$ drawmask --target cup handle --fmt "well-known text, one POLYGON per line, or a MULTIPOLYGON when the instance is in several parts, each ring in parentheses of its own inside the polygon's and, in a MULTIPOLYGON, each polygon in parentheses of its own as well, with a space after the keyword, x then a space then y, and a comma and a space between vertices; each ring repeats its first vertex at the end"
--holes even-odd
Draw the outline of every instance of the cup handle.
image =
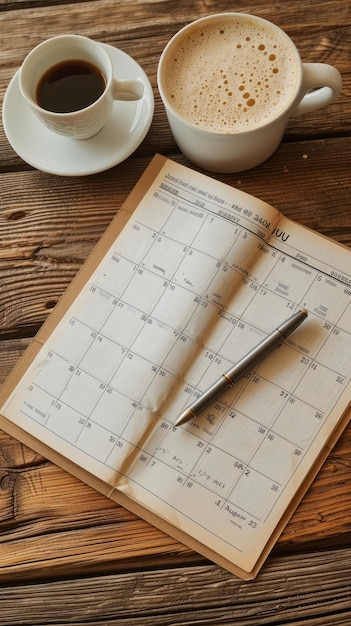
POLYGON ((303 77, 301 91, 302 98, 296 108, 292 111, 291 115, 296 116, 316 110, 326 106, 334 102, 340 94, 342 86, 342 79, 338 70, 334 67, 330 65, 322 63, 303 63, 303 77))
POLYGON ((144 93, 144 83, 140 80, 114 79, 113 84, 113 97, 115 100, 128 101, 134 101, 139 100, 143 97, 144 93))

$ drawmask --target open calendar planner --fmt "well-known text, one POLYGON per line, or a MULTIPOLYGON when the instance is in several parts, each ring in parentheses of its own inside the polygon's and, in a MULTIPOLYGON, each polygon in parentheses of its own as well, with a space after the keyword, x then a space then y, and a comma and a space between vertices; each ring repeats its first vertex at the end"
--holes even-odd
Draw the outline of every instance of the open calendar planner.
POLYGON ((274 544, 349 419, 348 411, 351 395, 351 251, 346 248, 282 216, 275 208, 235 188, 156 155, 90 256, 6 382, 0 397, 0 427, 105 494, 243 579, 255 577, 274 544), (240 358, 301 306, 309 310, 307 320, 232 388, 189 423, 177 428, 173 425, 181 412, 240 358))

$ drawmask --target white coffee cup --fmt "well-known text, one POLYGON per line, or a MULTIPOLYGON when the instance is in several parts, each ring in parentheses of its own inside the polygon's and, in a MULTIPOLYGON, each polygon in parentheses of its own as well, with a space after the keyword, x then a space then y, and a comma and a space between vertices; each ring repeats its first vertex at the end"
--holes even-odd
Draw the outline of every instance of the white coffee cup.
POLYGON ((23 97, 34 112, 45 125, 54 132, 75 139, 87 139, 98 133, 106 123, 112 111, 114 100, 129 101, 141 99, 145 88, 141 80, 115 79, 112 63, 108 54, 101 44, 91 39, 80 35, 70 34, 57 36, 42 42, 31 51, 25 59, 20 69, 19 76, 19 86, 23 97), (60 67, 73 62, 88 64, 99 72, 103 81, 101 94, 91 103, 79 109, 66 112, 49 110, 40 105, 38 98, 38 87, 44 76, 56 67, 60 67))
POLYGON ((335 101, 341 90, 342 84, 341 75, 335 67, 320 63, 302 63, 296 47, 288 35, 277 26, 259 17, 241 13, 222 13, 208 16, 192 22, 175 34, 166 46, 159 60, 157 77, 158 87, 172 132, 180 150, 195 164, 207 170, 225 173, 243 171, 254 167, 266 160, 276 149, 280 143, 290 117, 310 112, 328 105, 335 101))

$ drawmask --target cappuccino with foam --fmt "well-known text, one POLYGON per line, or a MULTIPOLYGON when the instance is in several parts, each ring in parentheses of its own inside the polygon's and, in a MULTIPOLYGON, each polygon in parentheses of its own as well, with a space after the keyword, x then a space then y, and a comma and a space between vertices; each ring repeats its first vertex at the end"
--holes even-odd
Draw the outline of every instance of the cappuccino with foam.
POLYGON ((187 25, 172 37, 163 51, 158 65, 157 80, 159 91, 174 138, 179 148, 188 159, 197 165, 210 171, 225 173, 243 171, 260 164, 273 154, 282 139, 287 123, 291 117, 314 111, 334 102, 341 91, 342 79, 337 69, 327 64, 319 63, 303 63, 293 41, 278 26, 259 17, 242 13, 220 13, 201 18, 187 25))
POLYGON ((296 62, 296 51, 290 39, 282 31, 277 36, 277 30, 264 23, 253 22, 244 15, 231 18, 227 16, 200 23, 177 40, 169 52, 163 71, 164 86, 170 103, 178 113, 192 123, 202 128, 217 132, 229 133, 251 130, 277 117, 289 103, 295 91, 298 78, 298 66, 296 62))

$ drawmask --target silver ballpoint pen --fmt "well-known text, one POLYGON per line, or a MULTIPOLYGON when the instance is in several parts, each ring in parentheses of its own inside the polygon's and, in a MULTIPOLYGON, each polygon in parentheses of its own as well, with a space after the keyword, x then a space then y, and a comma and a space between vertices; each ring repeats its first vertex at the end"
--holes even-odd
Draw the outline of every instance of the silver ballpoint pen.
POLYGON ((197 417, 200 412, 211 402, 215 400, 220 395, 236 384, 238 380, 242 377, 270 352, 270 351, 276 347, 296 329, 307 317, 308 313, 306 309, 301 309, 282 323, 247 354, 243 357, 231 368, 226 372, 207 390, 193 403, 184 410, 175 422, 175 426, 179 426, 197 417))

